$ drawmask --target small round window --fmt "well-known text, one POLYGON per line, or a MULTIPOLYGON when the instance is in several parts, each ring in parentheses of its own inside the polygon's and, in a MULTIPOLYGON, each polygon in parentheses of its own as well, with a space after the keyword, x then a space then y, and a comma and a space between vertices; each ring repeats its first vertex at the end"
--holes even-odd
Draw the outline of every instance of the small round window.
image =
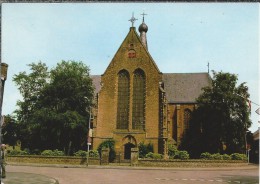
POLYGON ((130 49, 128 52, 128 58, 135 58, 136 57, 136 53, 134 49, 130 49))

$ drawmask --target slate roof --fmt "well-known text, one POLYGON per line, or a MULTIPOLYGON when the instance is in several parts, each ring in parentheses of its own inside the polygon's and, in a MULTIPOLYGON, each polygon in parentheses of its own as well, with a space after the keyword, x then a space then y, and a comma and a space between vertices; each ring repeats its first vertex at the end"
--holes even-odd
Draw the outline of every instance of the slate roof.
POLYGON ((166 97, 169 103, 196 103, 196 99, 202 92, 201 88, 211 85, 211 81, 210 77, 208 73, 164 73, 163 75, 164 89, 166 93, 166 97))
MULTIPOLYGON (((211 85, 211 81, 210 77, 208 73, 164 73, 162 79, 164 83, 164 90, 166 93, 166 97, 169 103, 196 103, 196 99, 202 92, 201 88, 211 85)), ((99 75, 92 75, 91 77, 93 81, 93 84, 95 88, 95 94, 96 94, 100 91, 101 87, 100 83, 101 81, 101 76, 99 75)))
POLYGON ((95 90, 94 91, 95 94, 99 93, 99 92, 101 88, 101 83, 100 85, 101 81, 101 75, 92 75, 89 77, 91 77, 93 84, 95 90))

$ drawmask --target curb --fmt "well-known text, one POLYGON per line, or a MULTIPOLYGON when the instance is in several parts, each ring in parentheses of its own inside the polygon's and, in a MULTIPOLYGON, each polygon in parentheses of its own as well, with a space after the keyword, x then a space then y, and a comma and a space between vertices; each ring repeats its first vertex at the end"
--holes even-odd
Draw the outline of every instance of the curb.
POLYGON ((46 167, 65 168, 73 168, 92 169, 115 169, 134 170, 182 170, 186 171, 193 170, 191 171, 197 170, 206 171, 225 170, 238 170, 242 169, 246 170, 255 169, 259 169, 259 165, 253 164, 246 165, 234 167, 235 166, 211 167, 152 167, 146 166, 148 167, 140 166, 136 166, 112 165, 88 165, 90 166, 82 165, 73 165, 53 164, 44 164, 24 163, 8 163, 8 165, 13 166, 21 166, 40 167, 46 167))

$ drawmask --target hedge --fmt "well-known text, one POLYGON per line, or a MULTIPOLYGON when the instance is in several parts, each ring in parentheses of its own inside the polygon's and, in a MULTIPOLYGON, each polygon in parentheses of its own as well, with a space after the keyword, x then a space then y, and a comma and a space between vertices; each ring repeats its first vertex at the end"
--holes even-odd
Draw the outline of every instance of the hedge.
POLYGON ((41 155, 46 156, 64 156, 65 155, 63 151, 60 151, 56 149, 54 150, 44 150, 41 154, 41 155))
POLYGON ((220 153, 211 154, 207 152, 203 153, 200 156, 201 159, 208 160, 247 160, 247 156, 245 154, 235 153, 234 153, 230 155, 225 154, 221 155, 220 153))

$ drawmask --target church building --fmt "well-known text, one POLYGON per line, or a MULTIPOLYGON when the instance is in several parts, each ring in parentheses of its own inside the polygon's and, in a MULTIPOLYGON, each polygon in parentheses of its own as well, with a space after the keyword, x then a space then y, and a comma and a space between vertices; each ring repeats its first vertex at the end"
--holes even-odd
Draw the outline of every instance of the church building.
POLYGON ((186 129, 189 128, 189 121, 191 117, 191 113, 196 107, 196 99, 202 92, 202 88, 209 85, 211 80, 208 73, 162 73, 151 56, 148 50, 148 41, 146 35, 148 31, 148 27, 145 23, 143 13, 143 20, 138 29, 139 34, 134 26, 135 18, 131 17, 132 26, 112 60, 104 72, 101 76, 96 75, 92 76, 95 91, 96 103, 92 110, 93 114, 92 128, 92 143, 93 149, 97 149, 103 141, 111 139, 115 140, 115 149, 116 153, 121 155, 121 159, 130 159, 131 148, 138 147, 138 143, 152 144, 155 153, 167 154, 167 146, 169 142, 174 144, 179 145, 182 137, 186 129))

